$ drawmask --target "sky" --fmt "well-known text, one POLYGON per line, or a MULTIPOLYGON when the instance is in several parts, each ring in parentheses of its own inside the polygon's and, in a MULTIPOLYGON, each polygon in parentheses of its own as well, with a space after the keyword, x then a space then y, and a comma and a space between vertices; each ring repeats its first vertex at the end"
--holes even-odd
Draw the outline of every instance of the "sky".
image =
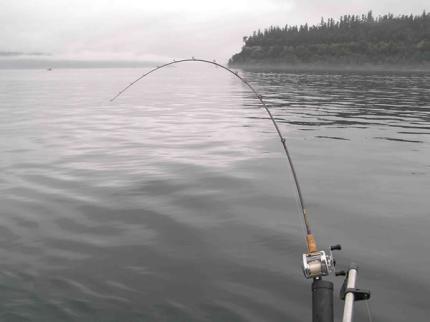
POLYGON ((11 0, 0 0, 0 52, 44 52, 52 54, 52 57, 65 59, 102 60, 130 60, 163 61, 174 59, 196 57, 226 62, 231 55, 239 51, 243 45, 242 38, 255 30, 267 28, 271 25, 283 26, 308 23, 317 24, 323 16, 336 18, 345 14, 362 14, 372 10, 375 15, 388 13, 399 14, 420 14, 424 9, 429 12, 430 6, 429 0, 377 0, 350 1, 344 0, 260 0, 256 1, 244 0, 220 0, 214 1, 194 0, 11 0))

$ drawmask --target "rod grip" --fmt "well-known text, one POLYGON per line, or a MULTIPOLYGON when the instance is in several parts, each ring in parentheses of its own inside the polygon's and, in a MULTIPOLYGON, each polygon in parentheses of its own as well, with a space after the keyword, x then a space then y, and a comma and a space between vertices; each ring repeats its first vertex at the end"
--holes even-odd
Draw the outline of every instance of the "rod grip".
POLYGON ((334 322, 333 305, 333 283, 329 281, 319 279, 313 281, 312 286, 312 322, 334 322))
POLYGON ((315 238, 313 235, 314 234, 309 234, 306 236, 306 240, 308 249, 308 253, 313 253, 318 251, 318 250, 315 238))

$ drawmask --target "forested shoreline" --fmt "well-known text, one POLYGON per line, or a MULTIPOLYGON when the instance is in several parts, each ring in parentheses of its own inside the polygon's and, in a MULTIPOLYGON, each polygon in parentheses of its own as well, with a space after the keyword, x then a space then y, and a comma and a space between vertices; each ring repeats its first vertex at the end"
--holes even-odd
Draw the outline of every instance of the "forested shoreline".
POLYGON ((370 10, 368 13, 360 16, 356 15, 345 15, 336 20, 330 18, 326 20, 322 18, 320 24, 310 26, 306 24, 298 26, 270 27, 263 31, 257 30, 250 36, 243 38, 244 44, 241 51, 233 56, 229 61, 229 66, 288 66, 292 67, 321 66, 396 66, 400 68, 407 66, 423 66, 430 67, 430 14, 424 11, 421 15, 407 15, 395 16, 391 14, 375 17, 370 10))

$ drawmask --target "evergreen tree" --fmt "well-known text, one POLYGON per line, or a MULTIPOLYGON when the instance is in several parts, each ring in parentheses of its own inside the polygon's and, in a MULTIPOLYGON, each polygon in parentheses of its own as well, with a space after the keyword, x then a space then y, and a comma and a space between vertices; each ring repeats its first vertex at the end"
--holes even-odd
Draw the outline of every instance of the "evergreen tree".
POLYGON ((259 30, 248 37, 243 37, 244 45, 240 53, 236 54, 230 59, 229 64, 233 65, 250 64, 267 64, 326 63, 370 63, 413 64, 430 63, 430 14, 423 11, 422 15, 402 15, 396 17, 392 14, 375 17, 370 10, 366 15, 344 15, 337 20, 321 18, 320 24, 311 26, 307 24, 296 26, 285 25, 283 28, 271 26, 263 31, 259 30))

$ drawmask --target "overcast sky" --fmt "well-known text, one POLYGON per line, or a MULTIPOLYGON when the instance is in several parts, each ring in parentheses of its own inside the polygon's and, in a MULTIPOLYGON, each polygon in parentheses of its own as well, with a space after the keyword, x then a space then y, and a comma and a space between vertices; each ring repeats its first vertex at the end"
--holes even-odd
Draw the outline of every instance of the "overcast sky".
POLYGON ((125 59, 160 60, 176 58, 198 57, 212 59, 224 62, 234 53, 240 50, 243 36, 251 34, 253 30, 263 29, 271 25, 318 23, 322 16, 336 18, 344 14, 361 14, 371 10, 377 15, 390 12, 396 14, 420 14, 424 8, 427 12, 430 6, 428 0, 368 0, 358 1, 336 0, 256 0, 219 0, 215 1, 195 0, 21 0, 0 0, 0 51, 49 52, 58 57, 80 59, 125 59))

